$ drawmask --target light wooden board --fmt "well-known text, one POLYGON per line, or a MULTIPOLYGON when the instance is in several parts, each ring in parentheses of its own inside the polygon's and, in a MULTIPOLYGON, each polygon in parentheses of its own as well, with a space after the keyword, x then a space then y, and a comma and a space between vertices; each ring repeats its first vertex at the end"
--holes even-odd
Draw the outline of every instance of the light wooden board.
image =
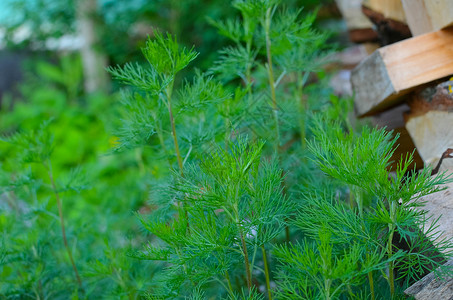
POLYGON ((336 4, 341 13, 346 24, 347 28, 349 32, 349 38, 352 42, 357 43, 361 43, 375 41, 378 37, 377 32, 373 29, 373 25, 371 21, 363 14, 362 9, 362 0, 335 0, 336 4))
POLYGON ((351 80, 355 95, 355 104, 356 112, 359 116, 370 115, 386 109, 402 101, 401 97, 417 87, 433 81, 453 74, 453 29, 449 28, 411 38, 379 49, 358 65, 352 72, 351 80))
MULTIPOLYGON (((434 168, 437 164, 445 150, 449 148, 453 148, 453 112, 443 111, 428 111, 427 113, 414 117, 410 118, 406 124, 406 127, 417 149, 425 164, 426 165, 430 165, 434 168)), ((453 169, 453 159, 445 159, 442 163, 440 170, 453 169)))
MULTIPOLYGON (((422 229, 426 231, 435 220, 439 219, 436 225, 438 226, 434 232, 438 232, 434 237, 433 243, 439 242, 442 240, 448 240, 453 241, 453 182, 445 185, 447 189, 428 195, 421 197, 420 201, 426 202, 424 206, 417 209, 427 211, 427 217, 432 217, 427 221, 427 225, 422 229)), ((449 248, 447 249, 443 249, 442 252, 447 253, 453 250, 453 248, 449 248)))
MULTIPOLYGON (((410 111, 404 114, 405 125, 421 156, 425 165, 430 165, 434 168, 439 161, 443 153, 449 148, 453 148, 453 132, 452 128, 453 122, 453 81, 440 81, 426 87, 418 89, 411 93, 409 103, 410 111)), ((445 169, 453 169, 453 159, 444 159, 441 166, 441 171, 445 169)))
POLYGON ((362 0, 335 0, 336 4, 342 15, 346 23, 348 30, 361 29, 372 28, 373 24, 371 22, 362 12, 361 8, 362 4, 362 0))
POLYGON ((403 7, 405 12, 407 23, 413 35, 415 36, 435 31, 453 25, 453 0, 402 0, 403 7))
POLYGON ((363 5, 371 9, 384 15, 385 18, 392 19, 401 22, 406 23, 405 12, 402 5, 401 0, 364 0, 363 5))

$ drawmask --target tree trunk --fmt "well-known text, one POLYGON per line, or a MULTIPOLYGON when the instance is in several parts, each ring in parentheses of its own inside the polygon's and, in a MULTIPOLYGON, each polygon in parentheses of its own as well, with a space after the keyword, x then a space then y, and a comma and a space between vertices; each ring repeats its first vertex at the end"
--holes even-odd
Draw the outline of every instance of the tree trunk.
POLYGON ((84 78, 84 84, 85 92, 89 94, 98 91, 102 91, 107 92, 109 80, 105 69, 107 65, 107 56, 99 50, 100 46, 97 38, 95 17, 97 12, 97 0, 78 0, 77 14, 78 20, 78 28, 83 40, 83 45, 81 51, 81 55, 83 64, 84 78))

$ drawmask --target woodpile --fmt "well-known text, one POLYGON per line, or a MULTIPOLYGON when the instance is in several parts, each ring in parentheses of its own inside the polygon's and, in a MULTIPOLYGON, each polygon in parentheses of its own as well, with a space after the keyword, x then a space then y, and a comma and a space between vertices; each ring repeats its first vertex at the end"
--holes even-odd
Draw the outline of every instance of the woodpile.
MULTIPOLYGON (((429 166, 433 168, 440 165, 440 171, 453 171, 453 159, 442 159, 451 157, 453 146, 453 0, 362 0, 360 8, 362 15, 367 17, 376 33, 381 47, 362 60, 350 73, 356 116, 361 117, 369 117, 374 125, 392 130, 401 134, 396 155, 401 156, 415 151, 416 167, 429 166)), ((438 220, 439 239, 453 239, 453 184, 449 184, 444 191, 423 197, 426 204, 423 208, 433 220, 438 220)), ((432 272, 404 292, 416 299, 453 299, 453 277, 442 281, 432 272)), ((356 10, 354 19, 359 19, 358 1, 354 1, 356 10)), ((343 13, 346 22, 351 23, 352 18, 343 13)), ((336 0, 338 6, 348 1, 336 0)), ((363 21, 363 27, 370 24, 363 21)), ((446 264, 452 266, 453 260, 446 264)), ((349 30, 355 27, 347 25, 349 30)))
MULTIPOLYGON (((356 113, 360 117, 370 117, 375 125, 386 127, 400 133, 403 138, 399 141, 402 146, 396 153, 400 156, 416 150, 416 159, 421 158, 417 164, 420 168, 423 164, 435 167, 445 149, 453 147, 453 134, 449 129, 453 123, 453 83, 450 79, 453 75, 453 25, 453 0, 363 0, 361 6, 362 14, 369 18, 378 34, 382 46, 360 62, 350 74, 356 113)), ((453 168, 453 162, 446 161, 445 169, 453 168)))

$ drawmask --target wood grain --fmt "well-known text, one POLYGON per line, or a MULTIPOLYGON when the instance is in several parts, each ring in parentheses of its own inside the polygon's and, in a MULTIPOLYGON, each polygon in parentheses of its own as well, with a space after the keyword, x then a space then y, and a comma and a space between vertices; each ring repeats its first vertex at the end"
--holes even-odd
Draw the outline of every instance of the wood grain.
POLYGON ((374 11, 378 12, 384 15, 384 17, 390 19, 405 23, 406 23, 405 12, 402 5, 401 0, 364 0, 363 5, 369 8, 374 11))
POLYGON ((403 7, 405 12, 407 23, 413 35, 415 36, 439 30, 453 25, 453 0, 402 0, 403 7))
POLYGON ((411 38, 379 49, 358 65, 352 72, 351 80, 355 95, 355 103, 356 113, 360 116, 371 115, 402 102, 402 97, 415 88, 433 81, 453 74, 453 29, 449 28, 411 38))
MULTIPOLYGON (((405 113, 404 117, 407 129, 419 152, 424 161, 425 165, 430 165, 434 168, 447 148, 453 148, 453 131, 451 127, 453 123, 453 81, 441 81, 425 88, 421 88, 411 93, 409 102, 410 112, 405 113)), ((453 169, 453 159, 447 159, 442 162, 441 170, 449 169, 453 169)))

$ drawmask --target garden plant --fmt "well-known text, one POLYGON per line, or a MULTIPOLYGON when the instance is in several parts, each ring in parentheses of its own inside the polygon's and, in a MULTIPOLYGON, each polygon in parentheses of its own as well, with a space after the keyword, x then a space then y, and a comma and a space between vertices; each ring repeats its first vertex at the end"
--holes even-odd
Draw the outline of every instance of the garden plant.
POLYGON ((441 266, 448 258, 449 240, 433 241, 436 234, 435 221, 428 229, 426 214, 420 210, 422 196, 438 191, 450 178, 443 173, 431 176, 431 169, 409 170, 413 155, 402 156, 395 169, 390 168, 398 137, 383 129, 374 129, 350 119, 351 100, 331 95, 324 65, 329 62, 334 51, 328 34, 315 27, 316 12, 290 9, 278 0, 236 0, 231 3, 237 15, 227 20, 207 19, 230 44, 218 52, 218 59, 206 70, 193 69, 192 64, 200 57, 196 49, 182 46, 175 35, 155 30, 141 49, 145 61, 109 67, 107 71, 124 87, 117 95, 80 95, 80 65, 77 59, 63 59, 58 67, 43 62, 38 69, 49 85, 22 91, 30 103, 17 103, 3 120, 0 209, 0 299, 373 299, 404 299, 403 290, 429 272, 441 266))

